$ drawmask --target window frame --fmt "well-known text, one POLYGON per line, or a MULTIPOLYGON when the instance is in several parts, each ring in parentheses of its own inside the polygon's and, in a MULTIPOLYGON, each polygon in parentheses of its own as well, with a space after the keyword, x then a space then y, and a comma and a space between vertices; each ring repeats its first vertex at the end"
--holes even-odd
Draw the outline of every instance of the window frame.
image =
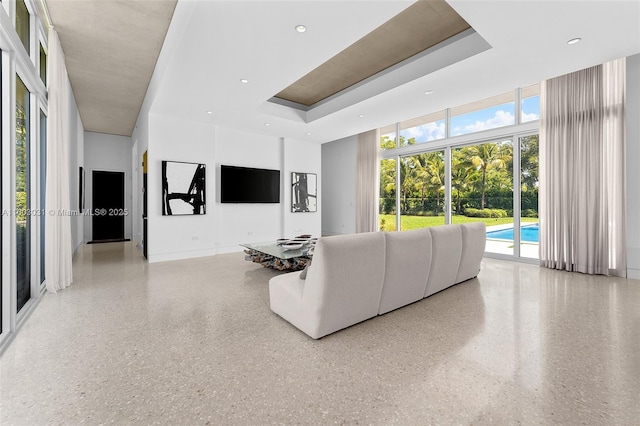
MULTIPOLYGON (((0 53, 1 57, 0 90, 3 95, 1 99, 0 135, 2 140, 0 155, 0 170, 2 181, 7 183, 0 192, 1 204, 3 211, 15 210, 16 128, 16 77, 20 77, 30 94, 29 101, 30 122, 29 133, 30 164, 29 189, 32 209, 39 209, 41 204, 40 197, 41 160, 39 152, 41 140, 40 129, 40 111, 48 116, 47 90, 44 82, 40 79, 39 64, 40 45, 48 56, 48 40, 37 4, 32 0, 24 0, 30 15, 29 21, 30 31, 29 41, 30 51, 29 56, 16 32, 15 25, 15 2, 2 1, 0 8, 0 53)), ((4 213, 0 219, 2 237, 1 250, 5 255, 1 256, 0 290, 2 307, 2 327, 0 331, 0 354, 5 349, 12 337, 33 310, 45 290, 45 284, 39 280, 41 268, 39 260, 40 250, 40 222, 37 216, 31 216, 30 255, 31 297, 18 314, 16 310, 17 305, 16 255, 14 248, 16 243, 15 217, 4 213)))
MULTIPOLYGON (((449 132, 451 124, 451 108, 445 109, 445 128, 447 133, 445 138, 409 146, 399 147, 400 123, 396 123, 396 149, 379 150, 379 161, 387 159, 396 159, 396 229, 401 230, 400 199, 399 195, 400 181, 400 159, 403 157, 437 151, 445 150, 445 175, 446 179, 445 188, 445 224, 450 224, 452 219, 451 204, 451 190, 452 150, 456 148, 510 139, 513 147, 513 188, 521 188, 520 139, 522 137, 539 134, 539 119, 521 123, 521 88, 516 88, 514 92, 515 99, 514 124, 456 136, 450 136, 449 132)), ((495 253, 487 253, 487 257, 509 260, 516 260, 528 263, 539 263, 538 259, 520 257, 520 232, 514 232, 514 248, 513 255, 503 255, 495 253)), ((514 229, 521 230, 521 197, 520 191, 514 191, 513 204, 514 229)), ((390 124, 384 128, 391 128, 390 124)))

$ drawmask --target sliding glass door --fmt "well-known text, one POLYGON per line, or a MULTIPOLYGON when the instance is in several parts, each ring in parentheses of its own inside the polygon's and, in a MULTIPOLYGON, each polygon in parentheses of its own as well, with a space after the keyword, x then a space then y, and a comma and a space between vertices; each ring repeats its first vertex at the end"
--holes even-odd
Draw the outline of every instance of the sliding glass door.
POLYGON ((402 122, 391 124, 380 129, 380 229, 387 231, 398 229, 402 231, 452 223, 484 222, 487 228, 486 252, 494 257, 538 259, 538 144, 539 84, 530 86, 402 122))
POLYGON ((400 196, 401 230, 408 230, 441 225, 445 225, 445 172, 445 152, 440 150, 400 158, 400 196))
POLYGON ((525 136, 519 137, 520 151, 520 216, 520 256, 524 258, 539 259, 539 234, 538 211, 538 197, 539 183, 538 179, 539 163, 539 134, 525 136))
POLYGON ((514 233, 513 206, 513 147, 511 138, 454 148, 452 154, 452 169, 453 209, 452 223, 483 222, 487 225, 487 240, 486 251, 492 253, 514 255, 513 231, 514 233))

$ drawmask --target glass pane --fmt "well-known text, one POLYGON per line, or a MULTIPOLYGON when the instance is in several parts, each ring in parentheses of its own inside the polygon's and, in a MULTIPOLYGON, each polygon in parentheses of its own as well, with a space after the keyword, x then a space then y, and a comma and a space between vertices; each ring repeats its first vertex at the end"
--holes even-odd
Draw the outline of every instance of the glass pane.
POLYGON ((387 150, 396 148, 396 125, 394 124, 380 129, 380 146, 381 150, 387 150))
POLYGON ((420 117, 400 123, 400 146, 413 145, 446 138, 445 127, 446 129, 445 119, 446 115, 444 110, 439 112, 420 117))
POLYGON ((396 231, 396 225, 396 159, 383 159, 380 164, 380 185, 379 208, 379 227, 381 231, 396 231))
POLYGON ((46 211, 45 198, 46 200, 46 182, 47 160, 47 118, 41 110, 40 115, 40 206, 39 206, 41 214, 37 216, 40 218, 40 283, 43 283, 45 279, 45 228, 46 214, 42 214, 46 211))
POLYGON ((452 150, 452 223, 484 222, 487 226, 487 242, 486 251, 496 253, 513 255, 513 149, 511 139, 456 148, 452 150))
POLYGON ((29 101, 30 93, 20 78, 16 75, 16 145, 15 149, 16 163, 15 177, 16 181, 15 191, 16 195, 15 203, 16 207, 15 217, 16 223, 16 248, 17 268, 16 272, 17 286, 17 312, 21 309, 30 298, 30 216, 27 212, 30 208, 29 185, 30 172, 29 167, 29 142, 30 138, 29 131, 30 126, 29 107, 29 101))
POLYGON ((409 230, 445 224, 444 206, 445 202, 445 174, 444 151, 437 151, 400 158, 401 212, 401 230, 409 230))
POLYGON ((26 50, 30 56, 30 15, 26 6, 24 0, 16 0, 16 31, 26 50))
POLYGON ((40 59, 39 63, 40 67, 39 71, 40 77, 46 87, 47 85, 47 55, 42 45, 40 45, 40 59))
POLYGON ((538 207, 538 193, 539 183, 538 179, 539 161, 539 139, 538 135, 533 135, 520 138, 521 156, 521 234, 520 257, 539 259, 539 254, 538 207))
POLYGON ((515 124, 515 96, 513 91, 507 93, 451 109, 451 123, 450 136, 457 136, 515 124))
POLYGON ((536 85, 531 86, 521 89, 521 122, 523 123, 537 120, 539 119, 540 109, 539 105, 540 85, 536 83, 536 85))
MULTIPOLYGON (((4 330, 3 325, 3 309, 4 303, 3 296, 4 290, 3 292, 4 283, 3 279, 4 275, 2 269, 3 261, 0 261, 0 336, 4 330)), ((3 98, 2 85, 3 80, 2 71, 3 68, 2 63, 3 51, 0 49, 0 113, 3 112, 2 108, 4 104, 3 98)), ((2 171, 2 153, 5 142, 3 137, 0 147, 0 176, 3 176, 2 171)), ((5 185, 0 186, 0 210, 4 210, 2 203, 3 198, 2 193, 5 189, 5 185)), ((3 226, 0 220, 0 241, 4 241, 3 226)), ((4 133, 1 131, 3 118, 0 118, 0 136, 4 133)), ((2 253, 3 243, 0 247, 0 259, 3 259, 2 253)), ((5 117, 1 113, 0 117, 5 117)))

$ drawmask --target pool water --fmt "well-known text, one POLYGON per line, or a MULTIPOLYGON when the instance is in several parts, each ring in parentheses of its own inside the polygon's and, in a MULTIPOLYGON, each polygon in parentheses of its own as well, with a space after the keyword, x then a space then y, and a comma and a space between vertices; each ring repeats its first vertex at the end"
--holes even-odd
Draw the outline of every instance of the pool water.
MULTIPOLYGON (((532 242, 539 243, 539 230, 538 223, 524 226, 521 227, 521 242, 532 242)), ((487 238, 506 240, 513 241, 514 237, 513 231, 513 227, 511 228, 505 229, 497 231, 492 231, 487 233, 487 238)))

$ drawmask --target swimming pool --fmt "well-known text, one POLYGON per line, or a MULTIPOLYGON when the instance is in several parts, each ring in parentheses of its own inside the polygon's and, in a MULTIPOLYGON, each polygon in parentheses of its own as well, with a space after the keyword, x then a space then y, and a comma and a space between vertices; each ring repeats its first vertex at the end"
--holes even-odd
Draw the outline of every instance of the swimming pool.
MULTIPOLYGON (((534 223, 536 224, 526 225, 521 227, 521 242, 532 242, 539 243, 539 230, 538 223, 534 223)), ((487 238, 504 240, 513 241, 514 235, 513 227, 505 229, 496 231, 487 232, 487 238)))

